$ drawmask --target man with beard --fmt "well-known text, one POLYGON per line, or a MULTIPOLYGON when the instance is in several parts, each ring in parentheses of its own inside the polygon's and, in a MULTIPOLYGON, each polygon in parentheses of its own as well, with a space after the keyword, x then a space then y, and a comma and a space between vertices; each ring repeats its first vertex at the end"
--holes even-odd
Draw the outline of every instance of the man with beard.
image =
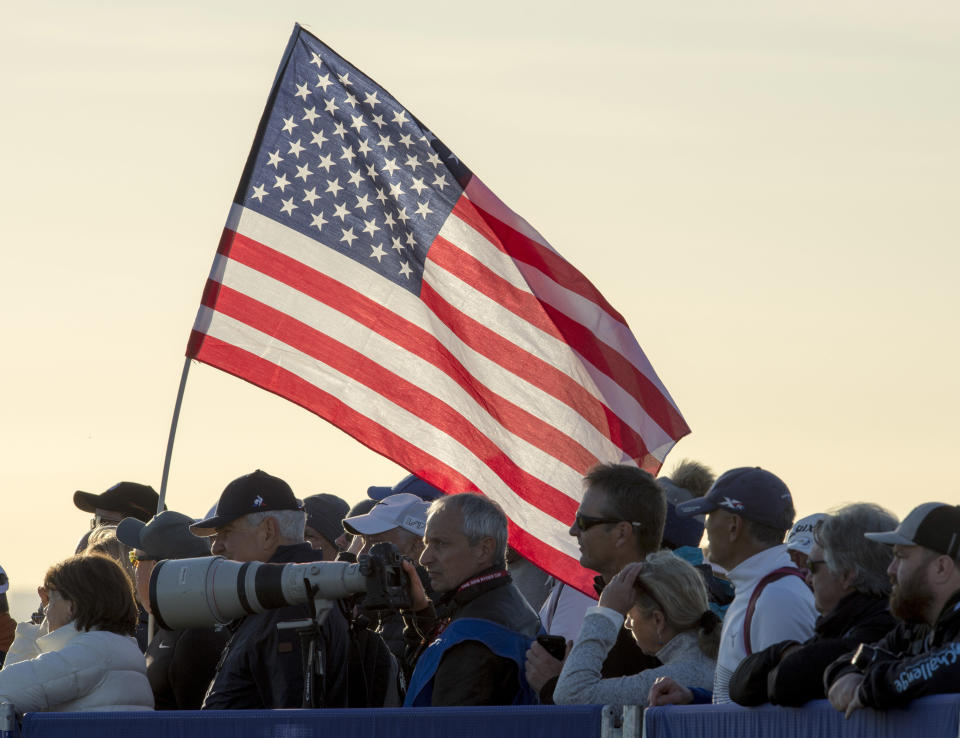
POLYGON ((960 507, 941 503, 925 503, 914 509, 894 531, 885 533, 866 533, 867 538, 893 545, 893 560, 888 569, 893 585, 890 601, 891 612, 902 622, 881 640, 871 645, 863 644, 853 653, 840 658, 827 669, 824 678, 831 704, 848 715, 864 706, 885 709, 903 707, 918 696, 960 691, 960 507))

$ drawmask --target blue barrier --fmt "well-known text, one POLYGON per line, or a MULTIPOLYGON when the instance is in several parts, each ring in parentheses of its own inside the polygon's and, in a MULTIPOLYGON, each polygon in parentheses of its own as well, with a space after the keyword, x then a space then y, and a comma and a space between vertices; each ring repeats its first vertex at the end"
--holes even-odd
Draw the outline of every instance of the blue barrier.
POLYGON ((700 738, 719 738, 727 736, 769 736, 773 738, 812 738, 816 736, 843 738, 901 738, 919 736, 926 738, 957 738, 960 733, 960 694, 933 696, 914 701, 909 709, 879 712, 871 709, 858 710, 847 720, 824 700, 815 701, 802 708, 786 708, 767 705, 754 708, 746 708, 734 704, 651 708, 645 710, 643 717, 643 738, 679 738, 683 736, 696 736, 700 738))
POLYGON ((566 707, 529 706, 517 707, 367 709, 338 710, 210 711, 111 713, 32 713, 23 717, 22 738, 196 738, 309 738, 313 736, 335 736, 339 738, 396 738, 403 735, 412 738, 552 738, 568 735, 578 738, 600 738, 602 706, 566 707))
MULTIPOLYGON (((602 706, 557 707, 553 706, 374 709, 364 710, 311 710, 96 713, 32 713, 24 716, 20 738, 192 738, 201 734, 205 738, 306 738, 320 734, 342 738, 445 738, 452 735, 462 738, 601 738, 602 730, 606 738, 633 738, 642 732, 643 738, 727 738, 731 736, 760 736, 770 738, 899 738, 911 735, 926 738, 958 738, 960 734, 960 694, 931 696, 914 702, 909 709, 887 711, 859 710, 848 720, 822 700, 800 708, 761 707, 746 708, 735 705, 713 705, 651 708, 639 713, 625 715, 622 732, 608 719, 602 729, 602 706)), ((16 738, 1 731, 2 738, 16 738)))

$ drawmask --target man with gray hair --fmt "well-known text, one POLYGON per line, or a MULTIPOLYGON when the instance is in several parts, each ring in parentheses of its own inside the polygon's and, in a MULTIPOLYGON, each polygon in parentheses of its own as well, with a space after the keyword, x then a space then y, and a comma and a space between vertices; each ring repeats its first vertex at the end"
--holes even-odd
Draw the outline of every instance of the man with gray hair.
MULTIPOLYGON (((307 605, 298 605, 269 610, 231 622, 232 635, 221 657, 216 673, 203 702, 203 709, 255 709, 294 708, 306 706, 347 707, 347 680, 344 666, 348 659, 348 633, 345 619, 336 606, 330 610, 321 626, 321 641, 324 664, 322 684, 315 685, 311 705, 305 705, 300 640, 295 630, 277 630, 278 623, 311 617, 307 605)), ((189 527, 195 536, 212 538, 212 553, 240 562, 303 563, 321 560, 322 554, 304 541, 305 515, 302 504, 285 481, 259 470, 231 481, 224 490, 212 515, 189 527)))
POLYGON ((837 658, 863 642, 877 641, 895 626, 895 621, 889 611, 888 598, 891 587, 886 571, 891 557, 887 546, 864 537, 864 533, 894 530, 898 521, 892 513, 872 503, 855 503, 823 515, 810 531, 807 581, 814 593, 815 608, 821 613, 816 623, 813 637, 802 644, 793 639, 777 643, 749 656, 740 663, 730 680, 730 694, 733 700, 745 706, 754 706, 767 702, 787 706, 799 706, 811 700, 824 698, 823 671, 837 658))
POLYGON ((434 606, 427 598, 410 562, 406 563, 414 612, 406 615, 408 639, 420 642, 415 652, 416 663, 404 706, 510 705, 535 702, 535 695, 526 683, 524 672, 525 652, 540 629, 539 618, 514 585, 506 568, 507 518, 498 505, 482 495, 465 493, 440 498, 431 504, 428 514, 420 563, 427 571, 432 588, 439 596, 434 606))

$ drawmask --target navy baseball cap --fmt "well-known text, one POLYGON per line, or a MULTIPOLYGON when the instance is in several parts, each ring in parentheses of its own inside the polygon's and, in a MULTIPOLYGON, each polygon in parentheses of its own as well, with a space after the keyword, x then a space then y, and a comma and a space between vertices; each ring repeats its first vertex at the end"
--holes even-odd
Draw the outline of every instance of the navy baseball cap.
POLYGON ((921 546, 960 561, 960 507, 938 502, 928 502, 915 507, 894 531, 864 533, 866 538, 881 543, 893 545, 921 546))
POLYGON ((222 492, 213 515, 190 526, 190 530, 195 536, 204 537, 213 536, 216 530, 239 518, 252 513, 287 510, 304 511, 303 503, 296 498, 290 486, 283 480, 260 470, 256 471, 233 480, 222 492))
POLYGON ((392 487, 378 486, 372 486, 367 489, 368 498, 378 501, 396 494, 407 493, 415 495, 426 501, 432 501, 444 495, 443 491, 414 475, 410 474, 392 487))
POLYGON ((729 470, 718 478, 705 496, 677 504, 676 511, 681 518, 723 509, 757 523, 786 531, 793 525, 794 510, 791 493, 785 483, 774 474, 759 467, 742 467, 729 470))

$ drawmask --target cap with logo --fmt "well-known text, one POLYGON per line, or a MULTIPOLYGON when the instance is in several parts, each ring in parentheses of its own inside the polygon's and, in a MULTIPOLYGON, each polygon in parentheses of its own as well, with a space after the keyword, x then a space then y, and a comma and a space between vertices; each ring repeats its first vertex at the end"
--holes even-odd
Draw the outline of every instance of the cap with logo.
POLYGON ((814 531, 819 523, 829 517, 826 513, 816 513, 797 520, 790 530, 786 541, 788 550, 794 550, 808 556, 814 543, 814 531))
POLYGON ((912 546, 922 546, 938 553, 960 560, 960 506, 937 502, 928 502, 920 505, 913 509, 894 531, 865 533, 866 538, 885 544, 912 546))
POLYGON ((370 486, 367 491, 368 497, 375 500, 382 500, 386 497, 402 493, 407 493, 415 495, 424 500, 431 501, 444 495, 443 491, 411 473, 392 487, 380 486, 370 486))
POLYGON ((177 559, 210 556, 209 542, 193 535, 188 528, 196 521, 187 515, 167 509, 145 523, 135 518, 126 518, 119 523, 116 532, 117 538, 125 544, 155 559, 177 559))
POLYGON ((429 503, 414 494, 402 493, 389 496, 374 505, 368 513, 359 516, 344 518, 343 523, 344 528, 353 535, 376 535, 399 527, 421 537, 424 533, 429 503))
POLYGON ((303 505, 295 496, 290 486, 283 480, 259 469, 251 473, 240 477, 229 483, 222 493, 212 516, 191 525, 190 530, 194 535, 202 537, 212 536, 218 528, 222 527, 239 518, 251 513, 288 510, 303 510, 303 505))
POLYGON ((742 467, 729 470, 718 478, 705 496, 680 503, 675 508, 681 518, 722 509, 758 523, 786 531, 793 523, 793 508, 792 497, 786 484, 774 474, 759 467, 742 467))
POLYGON ((156 514, 159 500, 159 496, 152 487, 138 483, 122 481, 112 486, 102 493, 97 494, 81 491, 74 492, 73 501, 76 507, 87 512, 94 513, 98 510, 108 510, 118 512, 127 517, 133 517, 145 522, 156 514))

